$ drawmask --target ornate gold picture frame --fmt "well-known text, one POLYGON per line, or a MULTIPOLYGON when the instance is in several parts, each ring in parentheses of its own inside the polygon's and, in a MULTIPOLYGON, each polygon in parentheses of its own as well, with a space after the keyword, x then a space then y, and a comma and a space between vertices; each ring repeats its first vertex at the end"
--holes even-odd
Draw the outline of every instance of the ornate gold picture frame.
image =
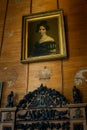
POLYGON ((65 58, 67 57, 66 47, 65 34, 64 25, 63 10, 60 9, 60 10, 51 11, 47 12, 33 14, 25 16, 22 17, 22 37, 21 54, 21 62, 24 63, 35 62, 42 61, 53 60, 65 58))

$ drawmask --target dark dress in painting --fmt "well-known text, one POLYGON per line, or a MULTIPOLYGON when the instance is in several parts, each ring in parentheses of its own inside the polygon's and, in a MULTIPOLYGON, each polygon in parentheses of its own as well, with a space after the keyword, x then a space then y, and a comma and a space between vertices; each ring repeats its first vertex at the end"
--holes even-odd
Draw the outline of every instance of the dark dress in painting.
POLYGON ((56 54, 56 43, 53 41, 46 41, 42 43, 35 42, 37 43, 34 45, 33 52, 32 56, 43 56, 52 54, 56 54))

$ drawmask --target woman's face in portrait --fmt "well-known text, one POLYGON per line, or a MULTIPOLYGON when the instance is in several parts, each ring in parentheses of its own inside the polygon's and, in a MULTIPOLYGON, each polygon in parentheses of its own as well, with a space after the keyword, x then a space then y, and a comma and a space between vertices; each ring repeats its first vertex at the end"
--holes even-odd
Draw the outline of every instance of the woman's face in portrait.
POLYGON ((40 26, 39 31, 39 33, 42 37, 45 33, 46 35, 46 28, 44 26, 40 26))

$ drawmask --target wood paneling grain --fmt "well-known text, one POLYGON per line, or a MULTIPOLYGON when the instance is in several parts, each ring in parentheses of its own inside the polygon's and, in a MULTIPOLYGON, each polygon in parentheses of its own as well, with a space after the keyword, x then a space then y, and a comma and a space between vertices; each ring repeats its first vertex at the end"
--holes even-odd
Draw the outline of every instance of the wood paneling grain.
POLYGON ((0 50, 1 52, 1 48, 3 43, 2 44, 3 40, 3 36, 4 32, 5 22, 6 10, 7 4, 7 0, 4 1, 2 0, 0 2, 0 50))
POLYGON ((10 69, 9 70, 9 72, 6 74, 3 74, 3 79, 2 77, 4 84, 3 92, 2 99, 3 97, 2 103, 2 107, 5 107, 7 101, 6 97, 12 89, 17 96, 16 99, 16 103, 20 99, 26 94, 27 88, 27 71, 28 71, 27 67, 28 65, 26 64, 24 65, 20 63, 21 51, 21 41, 22 25, 22 16, 30 13, 30 0, 25 1, 21 1, 9 0, 8 6, 7 15, 5 23, 5 32, 3 38, 3 44, 1 52, 0 63, 0 67, 1 65, 0 71, 4 68, 10 69), (11 68, 14 68, 12 69, 16 70, 18 76, 16 81, 14 85, 11 87, 9 87, 5 79, 8 79, 12 77, 7 75, 13 72, 11 68))
MULTIPOLYGON (((29 78, 28 91, 31 91, 37 88, 42 84, 47 86, 48 87, 53 88, 61 92, 62 94, 62 81, 61 66, 61 62, 59 61, 49 61, 45 62, 35 63, 29 64, 29 78), (38 75, 39 71, 44 69, 44 66, 46 66, 52 70, 51 79, 47 80, 39 80, 39 79, 38 75)), ((43 12, 52 10, 56 10, 58 8, 58 4, 57 0, 54 1, 50 0, 46 0, 44 1, 40 0, 36 1, 32 0, 32 11, 31 11, 32 13, 43 12)))
POLYGON ((61 86, 62 82, 61 71, 61 62, 59 61, 60 62, 56 61, 49 61, 51 62, 38 63, 30 64, 29 69, 29 79, 28 92, 30 90, 31 91, 35 89, 41 85, 42 84, 45 86, 55 89, 58 91, 60 91, 62 94, 62 90, 61 86), (39 79, 39 75, 38 77, 40 71, 43 71, 45 66, 51 70, 51 78, 50 79, 42 80, 39 79))
POLYGON ((20 99, 26 94, 27 86, 27 65, 23 65, 18 63, 19 62, 14 63, 16 62, 12 63, 14 62, 10 63, 8 62, 6 63, 0 63, 0 83, 2 79, 3 84, 4 82, 2 97, 2 105, 4 108, 7 101, 7 95, 11 92, 9 91, 13 91, 15 94, 15 99, 17 103, 19 100, 20 99), (12 81, 14 84, 11 86, 9 86, 8 81, 12 81), (3 77, 4 78, 1 78, 1 74, 3 77))
MULTIPOLYGON (((59 7, 62 8, 63 8, 66 20, 67 20, 67 28, 66 32, 68 36, 67 39, 68 50, 69 58, 65 61, 63 61, 63 68, 64 90, 63 89, 64 94, 69 100, 73 101, 72 92, 72 88, 74 85, 74 77, 76 72, 81 69, 87 68, 87 53, 86 48, 87 50, 87 44, 85 44, 87 41, 87 35, 86 37, 87 31, 87 17, 85 17, 87 14, 87 1, 76 0, 70 0, 72 1, 67 0, 66 2, 63 0, 59 0, 59 7)), ((87 90, 87 86, 86 88, 87 82, 86 85, 82 84, 81 86, 78 86, 78 89, 80 89, 82 95, 83 101, 83 102, 87 102, 87 98, 86 96, 87 90)))
POLYGON ((52 1, 54 0, 43 0, 45 1, 41 0, 36 0, 38 1, 32 0, 32 13, 41 12, 52 10, 58 9, 56 8, 58 7, 57 4, 58 4, 57 1, 57 0, 52 1))
POLYGON ((1 60, 4 61, 9 61, 13 62, 15 61, 19 61, 21 56, 20 57, 21 53, 21 41, 22 25, 22 16, 30 13, 30 0, 18 2, 14 1, 16 0, 11 1, 11 0, 9 2, 7 13, 6 21, 5 30, 3 42, 2 52, 1 55, 2 55, 1 60), (7 55, 9 56, 6 56, 7 55))

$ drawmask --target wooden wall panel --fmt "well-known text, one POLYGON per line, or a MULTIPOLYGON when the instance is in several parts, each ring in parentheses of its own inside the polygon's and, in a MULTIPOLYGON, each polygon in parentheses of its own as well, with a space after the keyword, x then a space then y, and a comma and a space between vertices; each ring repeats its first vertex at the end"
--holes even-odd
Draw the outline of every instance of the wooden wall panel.
POLYGON ((0 71, 1 71, 6 68, 10 70, 9 71, 6 75, 4 72, 3 76, 4 77, 0 79, 3 81, 4 81, 4 87, 2 97, 2 107, 4 107, 7 101, 6 101, 7 99, 6 98, 9 93, 9 92, 13 90, 16 95, 17 95, 16 100, 18 100, 22 98, 26 93, 27 89, 27 75, 28 69, 27 64, 24 65, 20 63, 21 51, 21 42, 22 24, 22 16, 30 13, 30 0, 24 1, 9 0, 7 14, 6 18, 4 34, 3 39, 3 44, 1 52, 0 63, 0 71), (5 80, 6 78, 9 79, 9 75, 10 71, 13 72, 14 69, 16 71, 18 76, 16 82, 15 80, 15 84, 11 87, 9 87, 6 80, 5 80))
MULTIPOLYGON (((31 91, 35 89, 41 85, 41 82, 44 86, 45 85, 48 87, 53 88, 61 92, 62 94, 62 82, 61 67, 61 62, 59 61, 49 61, 47 62, 42 62, 29 64, 29 78, 28 91, 31 91), (49 67, 52 71, 52 75, 50 80, 39 80, 39 79, 38 75, 39 71, 44 69, 44 66, 47 66, 48 69, 49 67)), ((32 0, 32 11, 30 12, 34 13, 46 11, 52 10, 56 10, 58 8, 58 4, 56 0, 54 1, 46 0, 44 1, 40 0, 36 1, 32 0)))
POLYGON ((21 51, 20 53, 21 49, 21 40, 22 24, 22 16, 30 13, 30 0, 18 2, 14 1, 16 0, 11 1, 13 0, 9 0, 7 14, 6 20, 5 31, 4 37, 3 41, 2 54, 1 60, 4 61, 8 61, 12 62, 19 61, 21 56, 20 57, 21 51), (9 56, 6 56, 7 55, 9 56))
POLYGON ((20 65, 19 62, 14 62, 16 63, 9 63, 11 64, 7 63, 0 63, 0 81, 4 82, 3 83, 3 87, 2 98, 2 107, 4 107, 6 105, 7 101, 7 95, 11 92, 9 91, 13 91, 15 95, 16 98, 15 99, 16 104, 19 100, 19 99, 24 98, 22 97, 26 94, 27 88, 27 65, 24 65, 24 67, 21 63, 20 65), (9 81, 12 81, 13 85, 11 86, 9 85, 9 81))
POLYGON ((32 13, 41 12, 46 11, 53 10, 57 9, 58 6, 57 3, 58 5, 57 0, 52 1, 54 0, 36 0, 38 1, 32 0, 32 13))
MULTIPOLYGON (((86 45, 87 39, 87 35, 86 37, 87 31, 87 17, 85 17, 87 14, 87 1, 76 0, 70 0, 72 1, 67 0, 66 2, 63 0, 59 0, 59 7, 62 8, 63 8, 67 22, 67 28, 66 32, 68 36, 67 39, 68 43, 68 48, 69 58, 65 61, 63 61, 63 70, 64 88, 64 92, 63 90, 65 97, 66 95, 69 100, 70 98, 70 101, 73 101, 72 94, 72 88, 75 84, 74 83, 74 77, 76 73, 78 70, 87 68, 87 53, 86 48, 87 50, 87 43, 86 45)), ((87 95, 86 97, 87 89, 87 83, 77 86, 80 90, 81 92, 83 102, 87 102, 87 95)))
POLYGON ((5 22, 6 8, 7 4, 7 0, 4 1, 2 0, 0 2, 0 48, 1 48, 3 40, 4 26, 5 22))
POLYGON ((62 82, 61 71, 61 62, 51 61, 47 62, 41 63, 30 64, 29 69, 30 69, 29 74, 29 80, 28 91, 32 91, 33 90, 40 86, 42 83, 45 87, 46 86, 50 88, 56 89, 56 90, 61 92, 62 94, 62 90, 61 86, 62 82), (39 78, 39 74, 41 71, 45 71, 44 70, 45 65, 48 69, 52 70, 51 71, 51 78, 50 79, 46 79, 44 80, 45 79, 40 80, 39 78))

